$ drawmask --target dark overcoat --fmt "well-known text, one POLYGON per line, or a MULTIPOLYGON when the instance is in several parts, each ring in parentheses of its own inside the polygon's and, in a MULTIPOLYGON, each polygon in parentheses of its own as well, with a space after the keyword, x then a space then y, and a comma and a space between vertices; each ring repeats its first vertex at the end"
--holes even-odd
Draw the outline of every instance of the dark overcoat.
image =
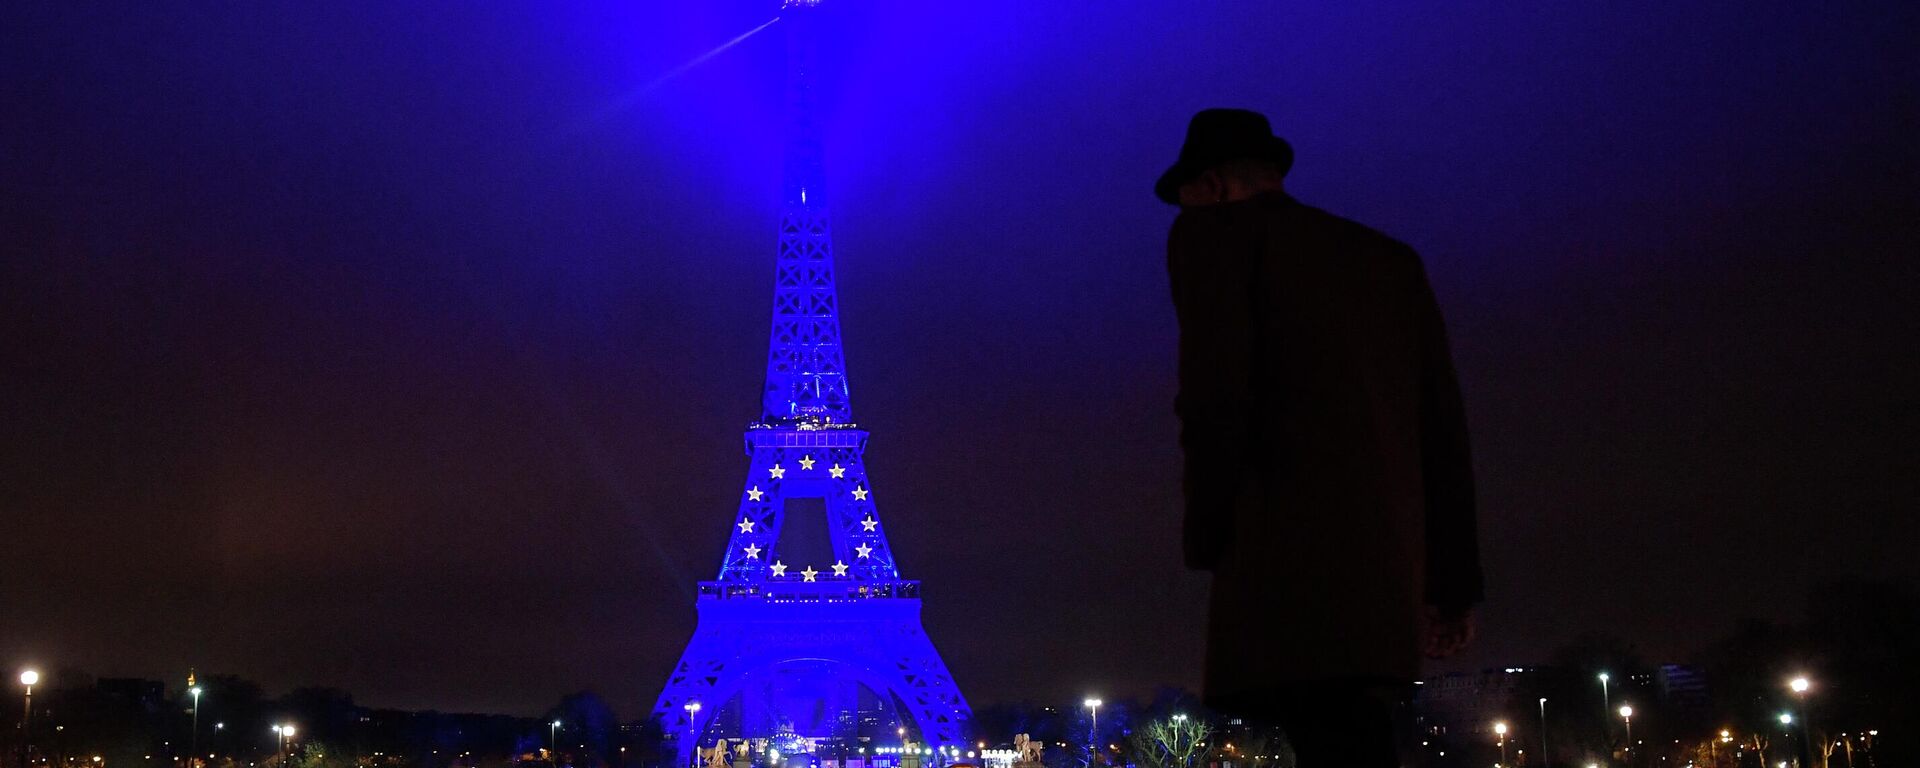
POLYGON ((1272 191, 1244 201, 1182 211, 1169 241, 1169 274, 1180 326, 1178 411, 1185 458, 1184 546, 1188 565, 1212 572, 1205 690, 1209 699, 1263 691, 1309 681, 1356 678, 1407 683, 1419 674, 1423 606, 1462 610, 1481 599, 1473 483, 1461 399, 1440 313, 1419 257, 1412 249, 1375 231, 1272 191))

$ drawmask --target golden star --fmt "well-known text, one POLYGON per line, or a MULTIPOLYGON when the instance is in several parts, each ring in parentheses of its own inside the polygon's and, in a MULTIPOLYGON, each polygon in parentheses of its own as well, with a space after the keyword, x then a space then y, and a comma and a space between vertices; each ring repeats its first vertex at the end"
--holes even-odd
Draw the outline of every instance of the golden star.
POLYGON ((747 490, 747 495, 750 501, 760 501, 765 492, 758 489, 757 485, 747 490))
POLYGON ((770 476, 775 479, 779 479, 783 478, 785 471, 780 465, 776 463, 769 470, 770 476))
POLYGON ((819 572, 809 566, 801 572, 804 582, 814 582, 819 572))
POLYGON ((828 469, 832 478, 839 479, 843 477, 846 470, 836 463, 828 469))
POLYGON ((869 491, 858 487, 852 491, 855 500, 859 500, 863 501, 867 499, 869 491))
POLYGON ((811 470, 813 466, 816 462, 809 457, 811 456, 802 456, 804 457, 798 462, 803 470, 811 470))

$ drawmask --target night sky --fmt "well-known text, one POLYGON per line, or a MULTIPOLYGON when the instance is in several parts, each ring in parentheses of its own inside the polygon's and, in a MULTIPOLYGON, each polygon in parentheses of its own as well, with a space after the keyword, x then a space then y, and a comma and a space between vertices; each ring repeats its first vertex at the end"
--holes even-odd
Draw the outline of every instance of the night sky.
MULTIPOLYGON (((1745 616, 1793 617, 1811 584, 1846 575, 1920 583, 1919 506, 1920 10, 1901 2, 1060 3, 831 1, 825 122, 855 417, 873 433, 867 463, 905 575, 925 581, 927 627, 973 703, 1197 684, 1205 580, 1178 567, 1173 315, 1166 296, 1163 242, 1173 212, 1149 195, 1196 108, 1230 105, 1264 110, 1299 152, 1288 187, 1303 200, 1374 225, 1422 250, 1448 315, 1476 441, 1488 590, 1481 643, 1447 669, 1536 662, 1576 632, 1610 629, 1657 659, 1680 659, 1745 616)), ((626 717, 643 715, 693 628, 692 582, 715 575, 746 466, 740 431, 759 411, 777 209, 780 26, 648 91, 662 74, 773 16, 770 1, 593 3, 8 3, 0 24, 0 663, 179 679, 189 666, 287 685, 338 685, 371 705, 536 713, 570 690, 597 689, 626 717)))

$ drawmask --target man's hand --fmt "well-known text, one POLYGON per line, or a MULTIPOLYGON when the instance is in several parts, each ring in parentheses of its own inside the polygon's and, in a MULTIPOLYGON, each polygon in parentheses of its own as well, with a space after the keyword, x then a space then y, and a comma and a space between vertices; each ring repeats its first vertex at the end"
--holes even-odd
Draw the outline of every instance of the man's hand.
POLYGON ((1476 631, 1473 612, 1471 608, 1455 612, 1446 611, 1430 606, 1426 610, 1426 625, 1423 651, 1429 659, 1442 659, 1453 655, 1467 646, 1474 639, 1476 631))

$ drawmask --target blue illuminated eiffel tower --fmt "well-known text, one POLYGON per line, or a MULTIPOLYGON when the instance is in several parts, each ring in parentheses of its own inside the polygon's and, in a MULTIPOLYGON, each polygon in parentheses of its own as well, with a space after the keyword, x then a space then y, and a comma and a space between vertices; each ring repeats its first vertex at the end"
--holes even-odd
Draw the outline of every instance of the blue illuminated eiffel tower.
MULTIPOLYGON (((724 710, 762 725, 772 719, 798 728, 799 736, 843 735, 818 731, 846 727, 858 685, 895 710, 912 740, 937 751, 961 742, 970 710, 922 626, 917 582, 900 578, 863 459, 868 433, 854 426, 839 321, 820 135, 814 112, 814 1, 788 0, 781 22, 787 33, 787 125, 771 336, 760 420, 744 433, 750 466, 717 580, 700 583, 697 628, 654 708, 667 733, 677 741, 684 765, 713 717, 724 710), (824 509, 832 562, 784 560, 782 532, 790 516, 824 509), (823 718, 822 708, 841 710, 823 718)), ((753 738, 771 733, 732 733, 753 738)))

